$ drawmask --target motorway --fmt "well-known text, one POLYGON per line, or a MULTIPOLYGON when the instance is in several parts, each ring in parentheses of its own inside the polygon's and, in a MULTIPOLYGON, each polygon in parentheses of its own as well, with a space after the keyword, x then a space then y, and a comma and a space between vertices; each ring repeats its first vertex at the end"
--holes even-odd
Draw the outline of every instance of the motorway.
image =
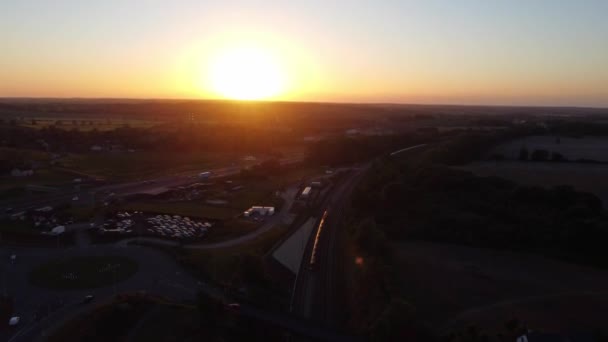
MULTIPOLYGON (((168 188, 185 185, 197 182, 199 172, 186 172, 182 173, 148 179, 99 186, 88 189, 77 191, 72 187, 65 191, 55 194, 40 195, 16 201, 3 201, 0 205, 0 207, 5 208, 12 207, 14 213, 40 207, 49 206, 55 206, 60 203, 73 203, 73 196, 78 196, 77 204, 93 204, 100 196, 112 194, 118 197, 122 197, 159 188, 168 188)), ((243 167, 239 166, 229 166, 219 168, 204 170, 211 172, 210 179, 232 176, 240 173, 243 167)), ((287 165, 297 163, 302 161, 304 157, 298 156, 280 159, 280 165, 287 165)), ((0 217, 4 214, 4 210, 1 210, 0 217)))
MULTIPOLYGON (((194 301, 198 290, 202 290, 213 296, 223 298, 223 291, 198 281, 166 254, 144 247, 130 245, 123 241, 112 245, 90 245, 86 243, 65 249, 18 247, 4 247, 0 253, 0 272, 3 292, 14 300, 14 311, 22 320, 17 329, 0 331, 0 340, 12 342, 42 340, 63 323, 93 308, 101 302, 108 302, 118 293, 146 292, 153 294, 159 294, 172 300, 183 301, 194 301), (82 255, 116 255, 125 256, 135 260, 141 267, 133 277, 113 285, 89 290, 58 291, 34 287, 29 283, 28 276, 30 271, 37 266, 51 259, 72 257, 82 255), (96 300, 89 304, 82 304, 83 297, 89 294, 95 295, 96 300), (11 254, 18 255, 18 262, 12 265, 8 260, 11 254)), ((297 334, 318 340, 334 341, 351 340, 308 320, 302 320, 299 316, 268 312, 242 304, 242 314, 254 318, 282 327, 297 334)), ((91 198, 97 193, 114 192, 118 197, 152 188, 178 186, 196 181, 196 175, 183 174, 144 181, 132 182, 98 187, 87 192, 91 198)), ((236 239, 212 244, 194 245, 190 247, 208 249, 236 246, 256 238, 286 218, 299 188, 293 187, 284 192, 285 205, 273 219, 262 225, 260 229, 236 239)), ((53 205, 61 201, 70 201, 74 193, 64 193, 29 201, 13 206, 15 213, 19 210, 39 206, 53 205)), ((239 173, 241 169, 237 166, 211 170, 214 179, 239 173)), ((297 160, 281 160, 283 164, 297 162, 297 160)), ((78 196, 85 198, 83 191, 78 196)))
MULTIPOLYGON (((30 341, 33 336, 41 336, 46 329, 57 324, 76 312, 77 303, 87 294, 91 293, 99 297, 111 298, 112 294, 117 292, 144 291, 161 294, 176 300, 193 300, 198 288, 214 295, 223 296, 217 290, 200 283, 183 271, 180 266, 164 254, 146 248, 119 244, 107 246, 88 246, 84 248, 76 247, 60 251, 28 249, 4 250, 7 261, 9 253, 19 253, 19 265, 0 265, 3 277, 8 283, 7 290, 15 299, 19 314, 25 318, 20 332, 9 341, 30 341), (78 253, 110 255, 116 254, 128 256, 140 262, 140 271, 133 277, 113 287, 106 287, 91 291, 73 291, 62 293, 34 288, 27 283, 27 273, 31 266, 40 263, 51 255, 80 255, 78 253), (33 319, 33 313, 41 306, 55 304, 60 297, 64 307, 69 305, 70 309, 54 318, 38 322, 33 319)), ((321 218, 324 211, 328 212, 318 247, 318 262, 313 268, 309 267, 314 231, 307 246, 294 287, 291 314, 271 313, 243 305, 242 314, 275 324, 298 334, 320 340, 334 341, 351 340, 353 338, 335 333, 340 314, 339 305, 339 290, 341 254, 335 252, 340 236, 340 222, 353 190, 361 178, 370 167, 371 162, 357 168, 353 168, 328 196, 315 216, 321 218)), ((156 179, 152 185, 148 182, 137 182, 99 187, 96 191, 112 191, 119 196, 159 186, 174 186, 193 181, 192 177, 183 175, 156 179)), ((221 177, 240 172, 240 168, 230 167, 212 170, 214 177, 221 177)), ((237 245, 250 238, 242 238, 228 245, 237 245)), ((225 243, 219 247, 226 247, 225 243)))

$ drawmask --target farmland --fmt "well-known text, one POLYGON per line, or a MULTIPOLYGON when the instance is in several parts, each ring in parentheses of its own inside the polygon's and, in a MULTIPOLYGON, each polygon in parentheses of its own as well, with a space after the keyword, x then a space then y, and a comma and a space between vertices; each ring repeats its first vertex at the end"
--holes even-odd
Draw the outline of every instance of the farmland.
POLYGON ((93 153, 71 154, 61 160, 61 164, 64 168, 85 174, 117 180, 127 180, 191 171, 195 171, 219 165, 226 165, 232 160, 239 160, 236 156, 225 154, 201 153, 186 153, 164 154, 137 151, 133 153, 124 152, 108 153, 93 153))
POLYGON ((470 171, 480 176, 495 176, 511 180, 525 185, 551 187, 562 185, 569 185, 580 191, 593 193, 603 201, 604 205, 608 204, 608 184, 604 181, 608 166, 603 163, 608 161, 608 138, 600 137, 590 137, 578 138, 547 136, 528 136, 497 146, 487 154, 493 156, 502 155, 506 160, 496 162, 478 161, 459 167, 461 169, 470 171), (539 162, 518 160, 522 147, 532 153, 537 150, 544 150, 550 154, 559 153, 565 159, 561 162, 539 162))
POLYGON ((415 306, 420 317, 438 327, 444 327, 444 333, 454 329, 462 330, 473 324, 487 332, 495 332, 503 328, 505 322, 515 318, 539 329, 589 329, 602 325, 602 321, 608 314, 608 292, 604 292, 608 285, 608 271, 553 260, 520 252, 504 251, 439 243, 408 241, 393 244, 397 264, 396 271, 402 295, 415 306), (567 312, 577 312, 571 315, 563 315, 567 312))
POLYGON ((507 159, 518 159, 520 150, 522 147, 526 148, 531 152, 535 150, 545 150, 549 152, 557 152, 564 156, 565 159, 575 161, 580 159, 587 160, 599 161, 603 162, 608 161, 608 138, 604 137, 594 137, 590 136, 578 138, 555 136, 529 136, 502 144, 493 149, 492 154, 502 154, 507 159))
POLYGON ((480 176, 495 176, 511 180, 526 185, 551 187, 561 185, 570 185, 578 190, 592 193, 599 197, 603 202, 605 207, 608 203, 608 183, 604 181, 608 170, 608 165, 569 163, 538 163, 514 161, 512 162, 475 162, 462 167, 461 169, 470 171, 480 176))

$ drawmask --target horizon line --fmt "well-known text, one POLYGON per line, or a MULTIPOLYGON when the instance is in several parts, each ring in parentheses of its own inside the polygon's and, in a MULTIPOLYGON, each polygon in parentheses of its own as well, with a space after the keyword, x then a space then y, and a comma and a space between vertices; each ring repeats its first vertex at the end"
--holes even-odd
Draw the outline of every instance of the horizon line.
POLYGON ((194 101, 217 102, 250 103, 283 103, 306 104, 321 104, 344 105, 406 106, 430 106, 469 107, 490 107, 513 108, 535 108, 588 109, 608 110, 608 106, 566 105, 514 104, 485 104, 445 103, 427 103, 405 102, 360 102, 338 101, 276 100, 245 100, 212 98, 180 98, 160 97, 156 98, 152 97, 46 97, 14 96, 8 97, 0 96, 0 101, 7 100, 71 100, 94 101, 106 101, 110 100, 115 101, 194 101))

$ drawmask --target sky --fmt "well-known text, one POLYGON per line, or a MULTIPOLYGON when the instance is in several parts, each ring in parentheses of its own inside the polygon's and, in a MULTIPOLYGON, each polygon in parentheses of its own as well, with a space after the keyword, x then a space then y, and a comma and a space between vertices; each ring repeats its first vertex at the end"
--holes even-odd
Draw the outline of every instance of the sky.
POLYGON ((223 97, 210 86, 211 61, 223 52, 242 45, 253 46, 273 57, 286 78, 282 90, 273 100, 355 102, 585 106, 608 107, 608 0, 446 0, 394 1, 390 0, 222 1, 110 0, 102 1, 32 0, 0 1, 0 97, 212 98, 223 97))

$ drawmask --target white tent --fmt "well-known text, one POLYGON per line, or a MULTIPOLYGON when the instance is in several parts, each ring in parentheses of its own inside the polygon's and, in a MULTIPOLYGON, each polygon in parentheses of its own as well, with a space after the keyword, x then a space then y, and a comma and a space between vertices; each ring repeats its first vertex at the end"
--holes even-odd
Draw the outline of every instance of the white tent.
POLYGON ((10 326, 14 326, 18 324, 20 320, 20 317, 14 316, 9 319, 9 324, 10 326))
POLYGON ((51 230, 51 234, 54 235, 59 235, 64 233, 66 229, 65 230, 65 226, 57 226, 51 230))

